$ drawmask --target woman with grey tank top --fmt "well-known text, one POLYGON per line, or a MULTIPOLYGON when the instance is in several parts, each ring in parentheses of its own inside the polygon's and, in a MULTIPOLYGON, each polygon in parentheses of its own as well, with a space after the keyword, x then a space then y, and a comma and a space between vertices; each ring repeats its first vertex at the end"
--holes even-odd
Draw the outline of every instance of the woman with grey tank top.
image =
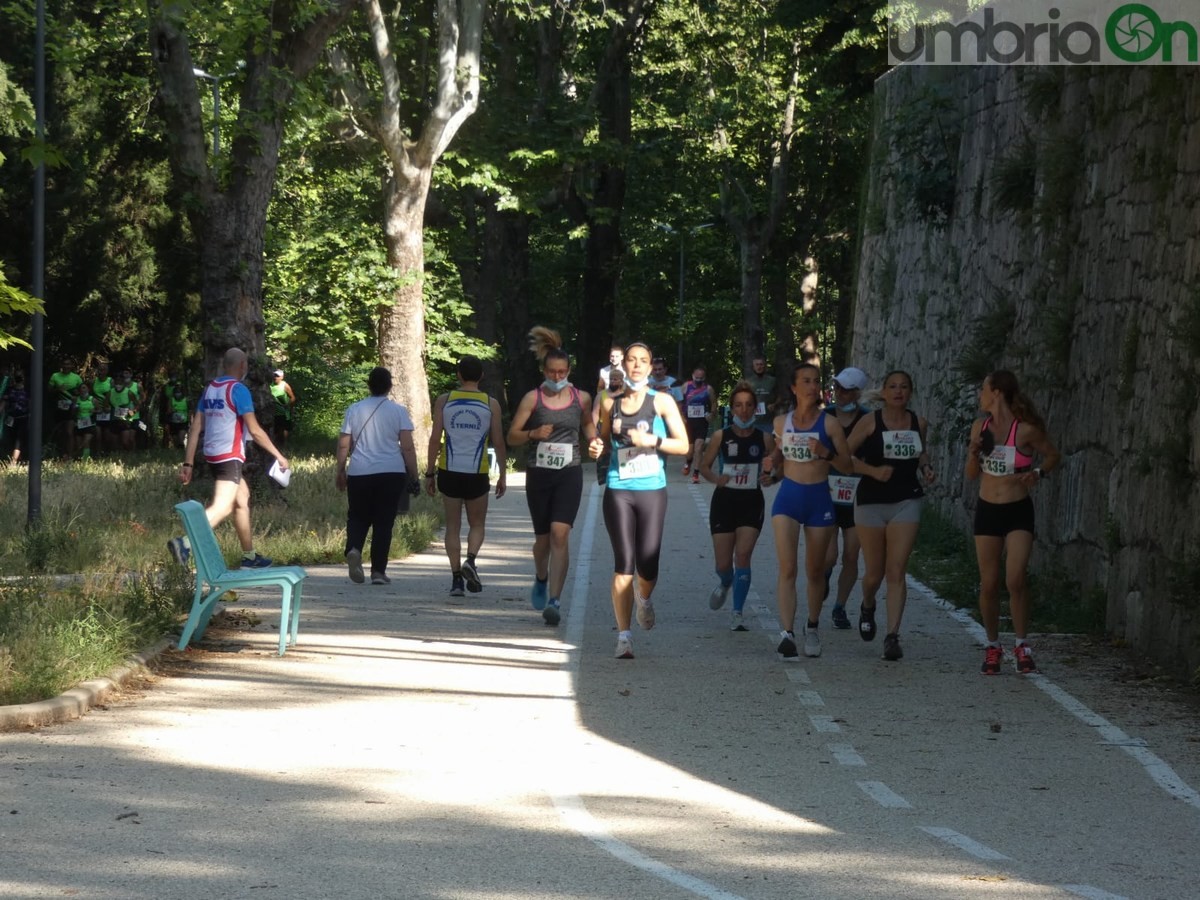
POLYGON ((537 325, 530 332, 531 348, 541 361, 544 382, 522 398, 514 415, 507 437, 510 446, 527 445, 526 496, 535 535, 533 550, 535 577, 530 596, 532 608, 541 612, 546 625, 556 626, 561 619, 560 600, 569 565, 569 538, 582 497, 582 472, 579 434, 581 430, 589 442, 596 434, 591 413, 592 397, 569 383, 570 363, 558 332, 537 325))

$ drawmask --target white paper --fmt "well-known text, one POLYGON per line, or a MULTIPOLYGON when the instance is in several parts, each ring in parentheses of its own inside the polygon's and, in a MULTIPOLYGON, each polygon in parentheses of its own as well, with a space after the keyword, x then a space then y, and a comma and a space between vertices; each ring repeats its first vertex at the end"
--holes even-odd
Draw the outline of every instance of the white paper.
POLYGON ((286 488, 289 485, 292 472, 291 469, 281 469, 278 460, 274 460, 267 474, 282 487, 286 488))

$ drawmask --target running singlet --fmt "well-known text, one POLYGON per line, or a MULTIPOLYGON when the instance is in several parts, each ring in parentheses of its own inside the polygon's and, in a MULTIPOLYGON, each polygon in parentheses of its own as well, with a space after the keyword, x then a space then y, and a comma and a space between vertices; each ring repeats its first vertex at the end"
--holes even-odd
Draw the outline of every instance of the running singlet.
POLYGON ((571 402, 561 409, 552 409, 544 405, 542 389, 537 389, 534 407, 525 426, 528 431, 548 424, 552 426, 552 431, 548 439, 531 441, 527 453, 527 467, 558 470, 580 465, 579 431, 582 413, 578 390, 573 386, 569 386, 571 402))
POLYGON ((639 408, 634 413, 625 413, 621 408, 622 398, 615 398, 612 411, 612 450, 606 484, 609 489, 640 490, 655 490, 666 487, 665 469, 660 455, 654 447, 633 447, 627 434, 635 430, 652 433, 663 438, 667 437, 665 424, 654 408, 656 392, 648 389, 639 408))
POLYGON ((489 472, 489 460, 486 452, 491 425, 491 412, 489 395, 481 391, 453 390, 448 393, 443 409, 443 444, 439 457, 438 468, 452 472, 476 474, 489 472))
MULTIPOLYGON (((1018 474, 1030 470, 1033 461, 1031 456, 1020 451, 1016 445, 1016 435, 1020 420, 1014 418, 1004 443, 995 445, 992 450, 982 461, 982 469, 984 473, 1000 477, 1018 474)), ((981 428, 981 434, 990 428, 992 417, 988 415, 981 428)))
POLYGON ((833 451, 833 446, 825 425, 826 411, 822 410, 810 431, 795 431, 793 413, 786 415, 784 433, 780 437, 780 447, 784 460, 803 463, 817 461, 817 456, 808 445, 808 440, 813 439, 833 451))
POLYGON ((719 456, 719 474, 726 474, 730 476, 729 481, 722 487, 726 489, 744 491, 760 490, 760 475, 765 448, 764 433, 758 429, 754 429, 750 435, 744 437, 736 435, 730 428, 722 433, 722 441, 719 456))
POLYGON ((108 378, 95 380, 92 387, 92 394, 96 402, 96 421, 101 422, 110 422, 111 416, 109 401, 109 397, 114 385, 113 379, 110 375, 108 378))
POLYGON ((223 376, 212 381, 202 394, 197 407, 204 415, 203 453, 207 462, 245 461, 245 440, 242 417, 245 413, 253 411, 253 402, 247 387, 232 377, 223 376))
POLYGON ((923 449, 918 416, 909 409, 910 428, 900 430, 888 430, 884 423, 882 410, 876 410, 875 414, 875 429, 860 448, 859 456, 871 466, 892 466, 892 475, 885 483, 868 476, 862 477, 857 494, 857 505, 896 503, 925 496, 918 477, 920 455, 923 449))
MULTIPOLYGON (((860 482, 860 476, 852 474, 843 474, 832 467, 828 479, 832 501, 835 505, 850 507, 854 506, 858 487, 860 482)), ((845 435, 850 435, 854 428, 867 412, 864 408, 860 407, 855 411, 855 417, 848 427, 844 428, 845 435)), ((834 407, 828 407, 827 412, 836 415, 834 407)))
POLYGON ((85 396, 76 398, 76 409, 75 413, 77 430, 83 430, 92 427, 95 423, 94 413, 95 407, 95 401, 89 396, 85 396))
POLYGON ((290 410, 288 397, 286 388, 283 383, 276 384, 272 383, 270 386, 270 391, 275 402, 275 413, 276 417, 286 417, 290 415, 290 410))
POLYGON ((54 401, 57 409, 62 412, 70 412, 74 404, 74 395, 77 388, 82 382, 81 376, 77 373, 67 373, 55 372, 50 376, 49 383, 50 390, 57 394, 54 401))
POLYGON ((684 386, 684 399, 683 403, 686 419, 704 419, 708 413, 708 404, 709 388, 708 384, 698 385, 690 381, 684 386))

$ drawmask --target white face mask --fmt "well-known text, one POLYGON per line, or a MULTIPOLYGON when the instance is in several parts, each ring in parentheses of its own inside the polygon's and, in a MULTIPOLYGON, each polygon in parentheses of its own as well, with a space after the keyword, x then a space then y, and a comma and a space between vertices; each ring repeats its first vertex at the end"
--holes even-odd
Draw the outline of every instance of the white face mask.
POLYGON ((847 413, 855 411, 857 408, 857 402, 850 402, 838 406, 838 410, 847 413))
POLYGON ((626 390, 633 392, 639 391, 645 388, 648 383, 648 379, 644 379, 636 380, 627 376, 625 382, 626 390))
POLYGON ((556 381, 549 378, 546 378, 543 383, 544 388, 553 393, 557 393, 566 388, 569 384, 569 378, 564 377, 561 381, 556 381))
POLYGON ((743 429, 748 429, 754 426, 756 420, 752 417, 746 421, 735 415, 731 417, 734 425, 743 429))

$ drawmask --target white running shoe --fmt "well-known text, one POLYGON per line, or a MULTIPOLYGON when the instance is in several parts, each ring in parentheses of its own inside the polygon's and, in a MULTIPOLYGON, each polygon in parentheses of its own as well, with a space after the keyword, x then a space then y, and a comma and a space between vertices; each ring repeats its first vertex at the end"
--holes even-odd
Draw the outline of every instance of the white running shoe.
POLYGON ((748 630, 743 621, 743 613, 736 611, 734 611, 731 616, 730 630, 734 632, 744 632, 748 630))
POLYGON ((620 659, 633 659, 634 655, 632 650, 631 641, 627 638, 618 638, 615 651, 615 658, 620 659))
POLYGON ((810 629, 806 626, 804 629, 804 655, 807 657, 820 657, 822 650, 821 641, 817 629, 810 629))
POLYGON ((731 586, 719 585, 710 593, 709 601, 710 609, 715 610, 721 609, 724 605, 727 599, 731 586))
POLYGON ((350 580, 354 583, 359 584, 364 583, 365 579, 361 551, 356 548, 353 548, 344 555, 348 566, 348 572, 350 580))

